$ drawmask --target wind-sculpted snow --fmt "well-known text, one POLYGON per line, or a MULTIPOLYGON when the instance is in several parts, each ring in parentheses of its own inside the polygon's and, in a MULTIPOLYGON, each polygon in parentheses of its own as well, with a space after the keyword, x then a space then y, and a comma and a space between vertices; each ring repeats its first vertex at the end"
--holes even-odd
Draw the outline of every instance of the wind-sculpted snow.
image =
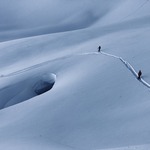
MULTIPOLYGON (((7 100, 4 101, 8 101, 7 104, 5 104, 5 107, 12 105, 16 103, 19 103, 17 99, 16 101, 16 97, 19 99, 20 102, 28 99, 37 95, 39 95, 51 89, 53 86, 55 82, 55 79, 53 78, 48 81, 44 80, 40 80, 37 82, 38 79, 37 79, 33 79, 33 76, 32 79, 28 80, 22 81, 16 84, 6 88, 3 88, 5 89, 0 91, 2 91, 0 94, 6 93, 12 89, 14 89, 18 92, 16 89, 22 89, 19 87, 26 88, 26 82, 31 82, 31 85, 27 87, 29 90, 25 92, 23 92, 24 94, 24 96, 18 97, 19 96, 14 96, 15 98, 12 98, 12 95, 11 98, 13 100, 8 100, 6 96, 5 97, 7 100), (32 85, 34 90, 33 94, 26 94, 29 93, 33 90, 29 88, 30 87, 31 87, 32 85), (31 96, 27 97, 25 95, 29 95, 31 96), (33 81, 35 85, 34 86, 33 85, 33 81), (35 81, 35 80, 36 80, 36 84, 35 81)), ((86 57, 88 55, 99 55, 100 53, 104 55, 107 56, 112 57, 116 59, 119 59, 131 72, 136 78, 138 77, 137 73, 131 64, 126 61, 121 57, 111 54, 102 51, 99 53, 97 52, 92 52, 82 53, 71 55, 66 56, 51 60, 41 63, 37 64, 21 70, 7 74, 4 75, 4 74, 0 76, 2 78, 6 78, 19 75, 29 71, 32 70, 32 71, 38 68, 41 68, 48 65, 52 63, 52 62, 59 61, 67 59, 74 57, 82 56, 86 57)), ((150 84, 145 81, 145 80, 141 78, 141 79, 137 81, 139 81, 144 85, 149 88, 150 88, 150 84)), ((0 103, 2 104, 1 108, 3 108, 3 102, 0 103)), ((15 92, 10 92, 13 93, 15 92)), ((16 94, 19 95, 21 94, 16 94)), ((20 91, 19 93, 21 93, 20 91)))
MULTIPOLYGON (((126 61, 121 57, 114 55, 106 53, 101 51, 101 54, 108 56, 113 57, 120 60, 132 73, 136 78, 138 78, 138 74, 137 73, 131 64, 126 61)), ((145 80, 141 78, 139 81, 144 85, 149 88, 150 88, 150 84, 145 81, 145 80)))
POLYGON ((6 86, 7 87, 2 87, 0 90, 0 97, 3 99, 0 99, 0 109, 17 104, 24 101, 36 96, 44 93, 48 91, 52 88, 55 83, 56 77, 56 75, 52 74, 43 74, 45 75, 37 76, 31 76, 25 79, 12 84, 11 83, 6 86))
POLYGON ((0 16, 1 20, 0 27, 0 41, 12 40, 13 39, 25 37, 29 37, 39 35, 55 33, 63 32, 81 29, 87 28, 95 23, 100 19, 112 9, 115 3, 113 3, 119 0, 114 0, 114 2, 108 2, 104 0, 95 0, 91 2, 90 0, 74 1, 61 0, 63 1, 55 0, 56 1, 43 0, 39 0, 35 1, 31 4, 32 3, 28 0, 24 1, 17 2, 19 1, 13 1, 13 2, 6 0, 1 0, 0 3, 0 16), (7 6, 11 6, 11 8, 9 7, 7 6), (102 6, 104 5, 105 7, 102 6))
POLYGON ((0 0, 0 14, 1 18, 0 29, 0 41, 6 41, 0 43, 0 144, 0 149, 5 150, 65 150, 69 149, 86 150, 131 150, 135 149, 140 150, 149 150, 150 148, 150 92, 150 69, 149 71, 150 58, 149 42, 150 36, 150 0, 64 0, 32 0, 19 1, 17 0, 0 0), (142 77, 139 81, 137 77, 137 69, 142 70, 142 77), (100 45, 102 49, 101 53, 97 52, 97 48, 100 45), (34 35, 40 35, 38 36, 30 37, 34 35))
MULTIPOLYGON (((8 2, 8 0, 2 0, 0 3, 0 15, 1 19, 0 28, 0 42, 5 41, 22 38, 26 37, 30 37, 40 35, 56 33, 71 31, 88 28, 94 25, 103 27, 104 28, 110 24, 114 23, 114 28, 117 24, 117 28, 121 27, 121 29, 127 27, 126 23, 127 23, 130 18, 134 17, 138 11, 144 12, 150 10, 145 6, 149 4, 147 0, 139 1, 136 3, 133 1, 125 1, 115 0, 111 1, 101 0, 95 0, 91 2, 90 0, 76 1, 65 1, 67 0, 58 1, 38 0, 34 5, 35 1, 31 6, 31 2, 29 0, 25 1, 18 2, 16 1, 12 2, 8 2), (128 12, 125 6, 128 5, 133 8, 128 12), (123 13, 123 15, 118 16, 118 11, 123 13), (11 8, 7 7, 11 4, 11 8), (122 9, 120 11, 120 4, 122 9), (123 21, 128 21, 124 23, 123 21)), ((130 24, 133 29, 138 24, 133 20, 130 24)), ((148 25, 149 23, 148 12, 144 20, 145 22, 147 19, 148 25)), ((137 22, 141 22, 143 25, 142 19, 141 21, 137 19, 137 22)))

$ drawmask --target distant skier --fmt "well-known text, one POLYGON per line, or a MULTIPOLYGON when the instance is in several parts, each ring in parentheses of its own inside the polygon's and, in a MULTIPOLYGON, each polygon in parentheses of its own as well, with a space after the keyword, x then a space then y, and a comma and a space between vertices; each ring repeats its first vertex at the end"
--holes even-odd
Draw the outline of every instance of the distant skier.
POLYGON ((141 79, 142 72, 140 71, 142 70, 139 70, 138 75, 138 79, 141 79))
POLYGON ((102 51, 101 50, 101 46, 98 47, 98 52, 102 51))

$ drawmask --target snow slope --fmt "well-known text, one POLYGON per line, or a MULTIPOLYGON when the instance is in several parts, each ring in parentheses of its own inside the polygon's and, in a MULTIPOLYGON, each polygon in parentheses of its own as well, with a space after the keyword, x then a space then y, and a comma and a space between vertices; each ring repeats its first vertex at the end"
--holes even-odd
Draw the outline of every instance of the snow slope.
MULTIPOLYGON (((1 40, 0 47, 0 68, 1 66, 0 81, 0 148, 7 150, 45 150, 47 149, 58 150, 76 149, 81 150, 132 150, 130 149, 145 150, 150 149, 150 120, 149 116, 150 110, 150 82, 149 57, 150 21, 149 16, 150 0, 113 0, 109 2, 105 0, 94 0, 74 1, 60 0, 52 1, 44 0, 44 2, 38 0, 37 5, 42 7, 36 7, 28 1, 24 2, 17 2, 7 8, 8 21, 4 19, 5 24, 10 25, 9 29, 4 29, 0 23, 1 40), (48 91, 38 96, 35 92, 36 88, 40 89, 45 81, 55 85, 48 91), (15 17, 15 25, 13 25, 11 20, 17 13, 16 11, 13 15, 12 10, 19 6, 16 5, 22 6, 19 11, 21 20, 15 17), (137 80, 137 72, 141 69, 143 73, 141 80, 137 80), (35 8, 35 16, 33 13, 26 22, 28 13, 35 8), (102 48, 101 54, 97 52, 97 48, 100 44, 102 48), (57 10, 58 4, 61 6, 57 10), (39 13, 39 18, 36 17, 39 13)), ((8 1, 0 1, 3 5, 8 6, 8 1)), ((0 11, 5 12, 5 7, 0 11)))

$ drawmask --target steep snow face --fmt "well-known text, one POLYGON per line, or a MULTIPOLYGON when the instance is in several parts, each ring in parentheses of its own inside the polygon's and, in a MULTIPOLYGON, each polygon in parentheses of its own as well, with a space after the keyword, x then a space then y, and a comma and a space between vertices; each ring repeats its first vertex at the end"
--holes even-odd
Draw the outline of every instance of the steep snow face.
MULTIPOLYGON (((0 106, 12 106, 0 110, 0 148, 8 150, 27 150, 34 149, 38 150, 49 149, 79 149, 90 150, 99 149, 122 150, 132 150, 130 149, 145 150, 150 149, 149 143, 150 121, 149 117, 150 109, 150 98, 149 85, 150 81, 149 58, 150 53, 149 49, 150 29, 149 13, 150 2, 145 0, 126 0, 128 1, 113 0, 110 2, 102 0, 98 1, 70 1, 65 0, 59 1, 48 1, 53 4, 50 11, 56 12, 55 4, 61 4, 62 6, 58 12, 61 13, 61 8, 66 8, 66 14, 71 13, 66 18, 68 25, 77 17, 80 21, 75 24, 71 25, 72 30, 67 32, 61 25, 59 28, 61 32, 10 41, 0 43, 0 65, 1 69, 0 78, 0 106), (84 12, 88 16, 88 10, 92 10, 96 16, 96 20, 83 18, 87 24, 88 20, 91 24, 77 31, 81 27, 82 19, 78 16, 84 12), (141 69, 143 73, 142 80, 137 80, 137 72, 141 69), (43 91, 47 91, 46 93, 34 96, 32 91, 43 91), (48 83, 54 84, 53 88, 47 92, 48 83), (97 46, 102 45, 101 53, 97 53, 97 46), (83 6, 85 2, 85 6, 82 10, 79 6, 83 6), (79 13, 75 14, 77 9, 79 13), (121 19, 125 17, 125 21, 121 19)), ((64 19, 63 12, 60 16, 56 14, 52 21, 55 25, 55 19, 60 18, 64 19)), ((16 30, 13 35, 15 39, 19 37, 16 30)), ((33 26, 44 26, 38 23, 38 19, 33 26)), ((37 30, 35 35, 39 34, 39 30, 37 30)), ((31 29, 30 25, 26 28, 31 29)))

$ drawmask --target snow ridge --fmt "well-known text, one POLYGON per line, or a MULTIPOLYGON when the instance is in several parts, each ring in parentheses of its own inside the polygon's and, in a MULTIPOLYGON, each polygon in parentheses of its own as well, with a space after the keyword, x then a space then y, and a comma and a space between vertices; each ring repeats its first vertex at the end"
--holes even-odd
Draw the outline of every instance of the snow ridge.
MULTIPOLYGON (((130 70, 133 75, 137 78, 138 78, 138 74, 137 73, 131 64, 125 60, 121 57, 107 53, 101 51, 100 53, 104 55, 118 59, 125 65, 128 70, 130 70)), ((141 78, 139 81, 144 85, 149 88, 150 88, 150 84, 145 81, 145 80, 141 78)))
POLYGON ((39 68, 43 66, 49 65, 51 62, 56 61, 63 59, 66 59, 71 57, 69 56, 61 56, 63 57, 56 58, 42 62, 28 67, 22 69, 12 72, 11 72, 7 74, 1 74, 0 77, 1 78, 13 76, 24 73, 25 72, 35 69, 39 68))
MULTIPOLYGON (((29 71, 33 69, 39 68, 43 66, 47 65, 53 61, 57 61, 61 59, 65 59, 76 56, 87 55, 92 55, 97 54, 95 55, 100 54, 97 52, 89 52, 85 53, 77 54, 72 55, 64 56, 50 60, 37 64, 34 65, 20 70, 4 75, 5 74, 0 75, 0 78, 12 76, 17 75, 23 73, 27 71, 29 71)), ((114 57, 112 58, 118 59, 125 65, 128 70, 130 70, 133 75, 137 78, 138 78, 138 73, 137 73, 132 65, 121 57, 111 54, 101 51, 99 52, 104 55, 110 57, 114 57)), ((150 84, 145 81, 145 80, 141 78, 139 81, 145 86, 148 88, 150 88, 150 84)))

